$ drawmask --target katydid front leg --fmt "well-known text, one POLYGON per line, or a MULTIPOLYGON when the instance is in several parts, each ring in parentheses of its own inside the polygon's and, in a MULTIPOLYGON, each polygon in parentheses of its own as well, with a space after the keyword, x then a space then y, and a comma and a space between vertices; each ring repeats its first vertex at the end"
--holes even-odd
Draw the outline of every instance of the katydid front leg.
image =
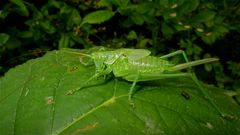
POLYGON ((86 81, 79 87, 75 89, 71 90, 70 90, 64 95, 71 95, 78 91, 79 91, 84 87, 86 87, 89 82, 101 76, 103 76, 108 74, 113 70, 111 68, 107 68, 106 70, 98 72, 91 77, 86 81))

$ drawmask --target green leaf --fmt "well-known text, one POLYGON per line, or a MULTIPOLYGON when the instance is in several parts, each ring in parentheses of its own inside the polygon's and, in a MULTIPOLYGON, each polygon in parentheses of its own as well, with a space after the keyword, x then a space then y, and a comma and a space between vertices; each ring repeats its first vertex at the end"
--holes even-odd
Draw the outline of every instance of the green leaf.
POLYGON ((71 16, 72 16, 72 22, 73 20, 74 24, 78 24, 77 25, 81 23, 81 17, 79 13, 76 9, 73 9, 71 16))
POLYGON ((169 38, 174 34, 174 30, 171 28, 173 27, 171 27, 166 23, 163 22, 162 24, 162 28, 161 29, 164 36, 164 37, 169 38))
POLYGON ((197 8, 199 4, 199 0, 192 0, 190 1, 185 1, 184 4, 181 5, 178 9, 178 13, 180 14, 184 14, 189 13, 195 10, 197 9, 195 8, 197 8))
POLYGON ((207 11, 203 11, 198 14, 191 19, 190 18, 190 23, 194 23, 195 24, 209 21, 213 19, 215 17, 216 13, 213 11, 209 11, 211 10, 207 11))
POLYGON ((0 33, 0 45, 5 44, 8 40, 10 36, 9 35, 4 33, 0 33))
POLYGON ((220 25, 216 25, 213 27, 213 31, 217 33, 219 33, 219 35, 223 35, 221 34, 229 32, 228 28, 224 27, 225 26, 218 24, 220 25))
POLYGON ((104 83, 102 82, 103 78, 98 79, 91 83, 91 87, 86 87, 73 95, 65 96, 66 92, 79 86, 96 72, 94 66, 86 67, 81 64, 75 54, 64 51, 53 51, 41 58, 31 60, 24 64, 12 69, 6 73, 4 77, 0 78, 0 134, 5 135, 15 134, 19 135, 23 135, 27 134, 32 135, 47 135, 54 134, 61 135, 72 134, 77 135, 83 134, 87 135, 106 134, 122 135, 124 134, 135 135, 158 134, 174 135, 175 134, 195 135, 210 134, 227 134, 235 135, 239 134, 240 120, 239 122, 240 112, 239 107, 230 96, 224 94, 225 90, 212 87, 206 87, 209 93, 221 110, 232 115, 234 119, 222 119, 219 115, 212 107, 207 100, 204 99, 197 86, 190 80, 182 78, 178 79, 169 79, 145 83, 137 83, 137 90, 133 97, 135 107, 130 106, 128 100, 128 93, 132 83, 121 80, 108 80, 104 83))
POLYGON ((104 22, 108 20, 112 17, 113 17, 115 13, 111 11, 107 10, 99 10, 88 14, 84 17, 82 22, 81 25, 82 27, 82 25, 87 23, 92 24, 99 24, 104 22))
POLYGON ((14 36, 10 36, 6 43, 5 43, 4 47, 5 47, 10 50, 16 49, 17 48, 21 46, 22 44, 20 40, 14 36))
POLYGON ((74 9, 72 7, 65 4, 63 4, 62 6, 61 4, 60 10, 60 14, 70 14, 74 9))
POLYGON ((228 61, 227 64, 228 64, 228 68, 232 73, 233 75, 240 76, 240 70, 239 72, 240 67, 240 63, 239 63, 232 61, 228 61))
POLYGON ((23 16, 29 16, 29 13, 27 8, 24 3, 24 1, 20 0, 10 0, 10 1, 18 6, 19 7, 15 8, 16 12, 23 16))
POLYGON ((143 25, 145 18, 144 19, 143 15, 138 14, 134 13, 134 14, 130 16, 132 21, 136 24, 139 25, 143 25))
POLYGON ((53 34, 56 30, 56 28, 52 25, 50 21, 46 20, 47 21, 41 21, 40 24, 43 30, 48 33, 51 34, 53 34))
POLYGON ((37 7, 33 6, 35 5, 33 4, 28 3, 28 7, 30 10, 32 15, 32 19, 33 18, 35 19, 33 20, 42 19, 44 18, 43 13, 44 12, 40 12, 37 7))
POLYGON ((98 0, 100 1, 96 4, 100 7, 105 7, 112 6, 110 5, 114 2, 111 0, 98 0))
POLYGON ((160 7, 167 7, 169 3, 169 1, 167 0, 159 0, 161 1, 157 1, 160 7))
POLYGON ((70 47, 69 46, 71 36, 72 35, 63 33, 61 36, 61 40, 60 38, 58 47, 59 49, 64 48, 70 47))
POLYGON ((114 0, 116 4, 120 6, 120 7, 124 7, 128 5, 129 1, 130 0, 114 0))
POLYGON ((144 39, 140 39, 137 44, 136 46, 140 48, 146 48, 147 47, 147 43, 151 42, 150 41, 149 39, 145 38, 144 39))
POLYGON ((223 36, 223 33, 212 31, 213 32, 204 33, 204 34, 197 32, 197 34, 199 34, 204 42, 208 44, 213 44, 222 34, 223 36))
POLYGON ((33 32, 31 31, 22 31, 17 34, 19 36, 17 37, 26 38, 32 38, 33 36, 33 32))
POLYGON ((129 0, 100 0, 97 4, 102 7, 107 6, 116 5, 117 6, 124 7, 128 5, 129 4, 129 0))
POLYGON ((210 72, 212 69, 213 68, 212 65, 208 64, 205 64, 204 66, 205 70, 210 72))
POLYGON ((1 8, 0 13, 0 17, 1 19, 5 19, 10 12, 9 10, 11 6, 11 4, 9 3, 7 4, 1 8))
POLYGON ((132 32, 131 30, 127 36, 127 39, 132 40, 139 38, 138 37, 135 31, 132 30, 132 32))
POLYGON ((68 21, 67 22, 67 29, 71 30, 72 29, 74 25, 80 25, 81 21, 81 17, 79 13, 76 9, 73 9, 70 16, 69 17, 68 21))
POLYGON ((45 6, 53 6, 54 7, 62 10, 63 6, 65 9, 66 5, 64 1, 63 1, 49 0, 47 5, 45 6))
POLYGON ((147 3, 140 4, 130 5, 126 7, 119 8, 119 10, 123 10, 124 11, 125 10, 129 12, 138 13, 138 14, 151 13, 152 11, 150 10, 153 10, 153 6, 154 6, 152 2, 145 2, 147 3))

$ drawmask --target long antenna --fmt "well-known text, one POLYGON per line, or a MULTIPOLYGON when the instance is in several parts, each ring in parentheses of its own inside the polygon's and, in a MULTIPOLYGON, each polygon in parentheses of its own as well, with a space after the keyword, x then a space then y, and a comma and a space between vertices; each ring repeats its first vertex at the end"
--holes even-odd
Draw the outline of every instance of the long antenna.
POLYGON ((86 56, 91 58, 92 56, 84 53, 76 52, 65 50, 63 50, 69 53, 71 53, 81 55, 86 56))

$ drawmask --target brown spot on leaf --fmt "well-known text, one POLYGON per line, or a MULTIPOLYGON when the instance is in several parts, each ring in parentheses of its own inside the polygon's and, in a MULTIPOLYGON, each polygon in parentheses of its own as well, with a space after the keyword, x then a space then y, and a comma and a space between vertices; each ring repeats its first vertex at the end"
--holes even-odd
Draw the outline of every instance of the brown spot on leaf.
POLYGON ((72 135, 76 135, 82 132, 87 132, 85 131, 91 130, 95 128, 96 128, 98 123, 96 121, 95 123, 85 126, 86 127, 76 129, 73 133, 69 134, 72 135))
POLYGON ((189 100, 190 99, 190 95, 185 91, 182 91, 181 94, 186 100, 189 100))
POLYGON ((48 105, 54 104, 54 100, 52 96, 47 97, 45 98, 47 106, 48 105))
POLYGON ((71 66, 73 67, 69 67, 68 71, 69 69, 69 72, 73 72, 79 69, 78 68, 77 66, 71 66))

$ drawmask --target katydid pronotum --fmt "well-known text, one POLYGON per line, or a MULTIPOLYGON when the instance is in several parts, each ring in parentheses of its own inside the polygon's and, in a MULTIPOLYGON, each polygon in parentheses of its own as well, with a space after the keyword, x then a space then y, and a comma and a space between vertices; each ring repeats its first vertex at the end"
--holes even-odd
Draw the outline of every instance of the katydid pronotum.
POLYGON ((135 86, 137 82, 142 81, 148 81, 161 79, 165 78, 184 77, 191 77, 194 82, 195 82, 206 99, 207 99, 220 115, 224 117, 225 115, 219 108, 206 91, 200 83, 197 78, 194 72, 191 71, 191 68, 194 66, 216 61, 219 59, 215 58, 208 58, 189 62, 189 61, 184 51, 180 50, 171 53, 160 57, 150 56, 151 51, 144 49, 127 49, 125 48, 113 50, 105 50, 104 48, 100 48, 99 51, 93 52, 89 54, 85 54, 76 52, 72 52, 89 58, 89 61, 84 62, 83 60, 80 60, 81 63, 85 65, 91 64, 95 64, 96 71, 94 75, 87 80, 79 87, 73 90, 68 91, 66 95, 70 95, 80 90, 84 87, 86 87, 89 82, 101 76, 109 75, 112 72, 115 77, 120 77, 128 81, 133 82, 130 88, 128 95, 129 102, 132 103, 132 98, 135 86), (186 62, 185 63, 176 65, 169 62, 167 59, 168 58, 179 54, 182 55, 186 62), (179 72, 183 69, 189 69, 188 72, 179 72))

